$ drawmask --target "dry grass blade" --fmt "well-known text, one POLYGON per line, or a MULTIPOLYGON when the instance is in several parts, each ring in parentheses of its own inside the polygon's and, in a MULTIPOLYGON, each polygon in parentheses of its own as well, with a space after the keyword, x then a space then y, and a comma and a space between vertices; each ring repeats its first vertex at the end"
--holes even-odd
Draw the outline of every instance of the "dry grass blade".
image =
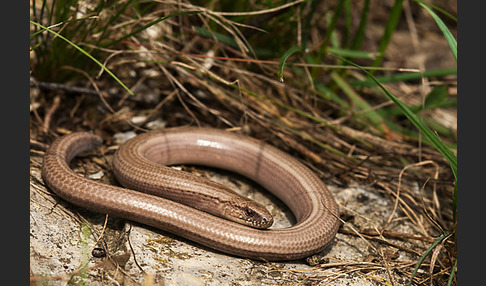
POLYGON ((292 2, 278 6, 274 8, 268 9, 264 9, 259 11, 247 12, 218 12, 210 11, 209 13, 215 14, 223 16, 251 16, 265 14, 276 12, 296 5, 301 3, 305 1, 306 0, 297 0, 292 2))

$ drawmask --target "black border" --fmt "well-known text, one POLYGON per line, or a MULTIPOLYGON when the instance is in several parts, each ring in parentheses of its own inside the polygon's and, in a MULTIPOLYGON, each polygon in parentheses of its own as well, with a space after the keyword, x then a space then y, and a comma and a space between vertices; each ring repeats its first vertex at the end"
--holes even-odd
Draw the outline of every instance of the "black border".
POLYGON ((9 285, 29 285, 29 271, 29 206, 30 202, 29 195, 29 156, 29 94, 29 32, 29 1, 13 1, 4 6, 3 15, 0 19, 3 35, 2 48, 1 52, 3 59, 1 69, 2 73, 1 98, 0 104, 1 108, 1 149, 2 182, 0 186, 3 197, 0 201, 2 205, 0 211, 2 235, 1 243, 6 267, 2 284, 9 285))
POLYGON ((457 232, 458 258, 457 285, 480 285, 483 280, 485 245, 482 230, 485 226, 484 222, 486 209, 484 195, 486 188, 481 180, 486 177, 485 157, 484 152, 485 145, 482 133, 486 132, 486 115, 484 102, 486 95, 486 73, 484 69, 486 45, 484 41, 485 18, 483 5, 474 5, 480 3, 475 1, 461 1, 458 10, 458 115, 458 200, 457 232))

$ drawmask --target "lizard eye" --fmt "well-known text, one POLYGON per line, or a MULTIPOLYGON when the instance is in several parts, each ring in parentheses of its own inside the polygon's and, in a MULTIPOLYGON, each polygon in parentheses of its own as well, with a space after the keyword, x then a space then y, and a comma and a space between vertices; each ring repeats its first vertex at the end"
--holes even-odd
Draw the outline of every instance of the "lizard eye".
POLYGON ((247 217, 251 217, 253 216, 253 212, 252 210, 247 208, 247 209, 244 210, 244 215, 247 217))

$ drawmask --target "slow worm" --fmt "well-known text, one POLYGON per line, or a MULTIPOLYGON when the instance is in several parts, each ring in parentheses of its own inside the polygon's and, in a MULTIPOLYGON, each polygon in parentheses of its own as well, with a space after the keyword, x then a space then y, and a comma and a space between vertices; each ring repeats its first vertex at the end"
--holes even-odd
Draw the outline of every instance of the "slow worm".
MULTIPOLYGON (((117 179, 125 188, 105 184, 82 177, 71 170, 69 163, 77 154, 100 145, 102 141, 100 137, 86 132, 73 133, 56 139, 46 153, 42 169, 44 180, 55 193, 71 203, 98 212, 105 213, 155 227, 170 232, 214 249, 237 256, 274 261, 300 259, 323 250, 334 238, 339 226, 337 203, 319 177, 297 160, 272 146, 252 138, 221 130, 206 128, 169 128, 162 131, 152 131, 137 136, 122 144, 115 154, 113 161, 113 170, 117 179), (253 180, 271 192, 288 206, 295 216, 297 223, 291 227, 278 229, 257 229, 198 210, 208 203, 209 209, 218 207, 219 201, 197 201, 193 207, 154 195, 150 189, 161 184, 163 188, 171 190, 189 189, 189 196, 181 192, 174 196, 191 202, 191 187, 214 193, 211 183, 207 186, 194 176, 161 165, 192 164, 209 166, 236 172, 253 180), (131 188, 142 188, 144 192, 136 191, 131 188)), ((247 215, 255 214, 246 210, 247 215)))

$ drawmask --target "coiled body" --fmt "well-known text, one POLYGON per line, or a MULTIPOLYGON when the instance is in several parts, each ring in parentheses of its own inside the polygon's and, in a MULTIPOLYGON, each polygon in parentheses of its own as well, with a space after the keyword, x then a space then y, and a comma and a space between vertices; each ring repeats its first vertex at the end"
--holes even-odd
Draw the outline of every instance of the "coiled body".
MULTIPOLYGON (((153 195, 129 189, 104 184, 84 178, 74 173, 69 167, 69 161, 78 153, 101 144, 101 138, 89 133, 75 133, 57 139, 46 153, 42 170, 44 179, 50 188, 60 196, 70 202, 94 211, 110 214, 156 227, 223 252, 243 257, 271 260, 289 260, 307 257, 325 248, 334 237, 339 226, 337 205, 331 194, 319 178, 305 166, 289 155, 265 143, 240 135, 216 129, 202 128, 171 128, 160 131, 149 132, 136 136, 122 145, 115 155, 113 169, 118 180, 131 188, 142 187, 156 178, 159 164, 195 164, 215 167, 236 172, 253 180, 271 192, 285 203, 295 215, 297 223, 289 228, 264 230, 252 228, 208 214, 195 208, 153 195)), ((168 186, 191 184, 191 178, 184 174, 179 176, 174 172, 163 174, 162 182, 168 186)))

